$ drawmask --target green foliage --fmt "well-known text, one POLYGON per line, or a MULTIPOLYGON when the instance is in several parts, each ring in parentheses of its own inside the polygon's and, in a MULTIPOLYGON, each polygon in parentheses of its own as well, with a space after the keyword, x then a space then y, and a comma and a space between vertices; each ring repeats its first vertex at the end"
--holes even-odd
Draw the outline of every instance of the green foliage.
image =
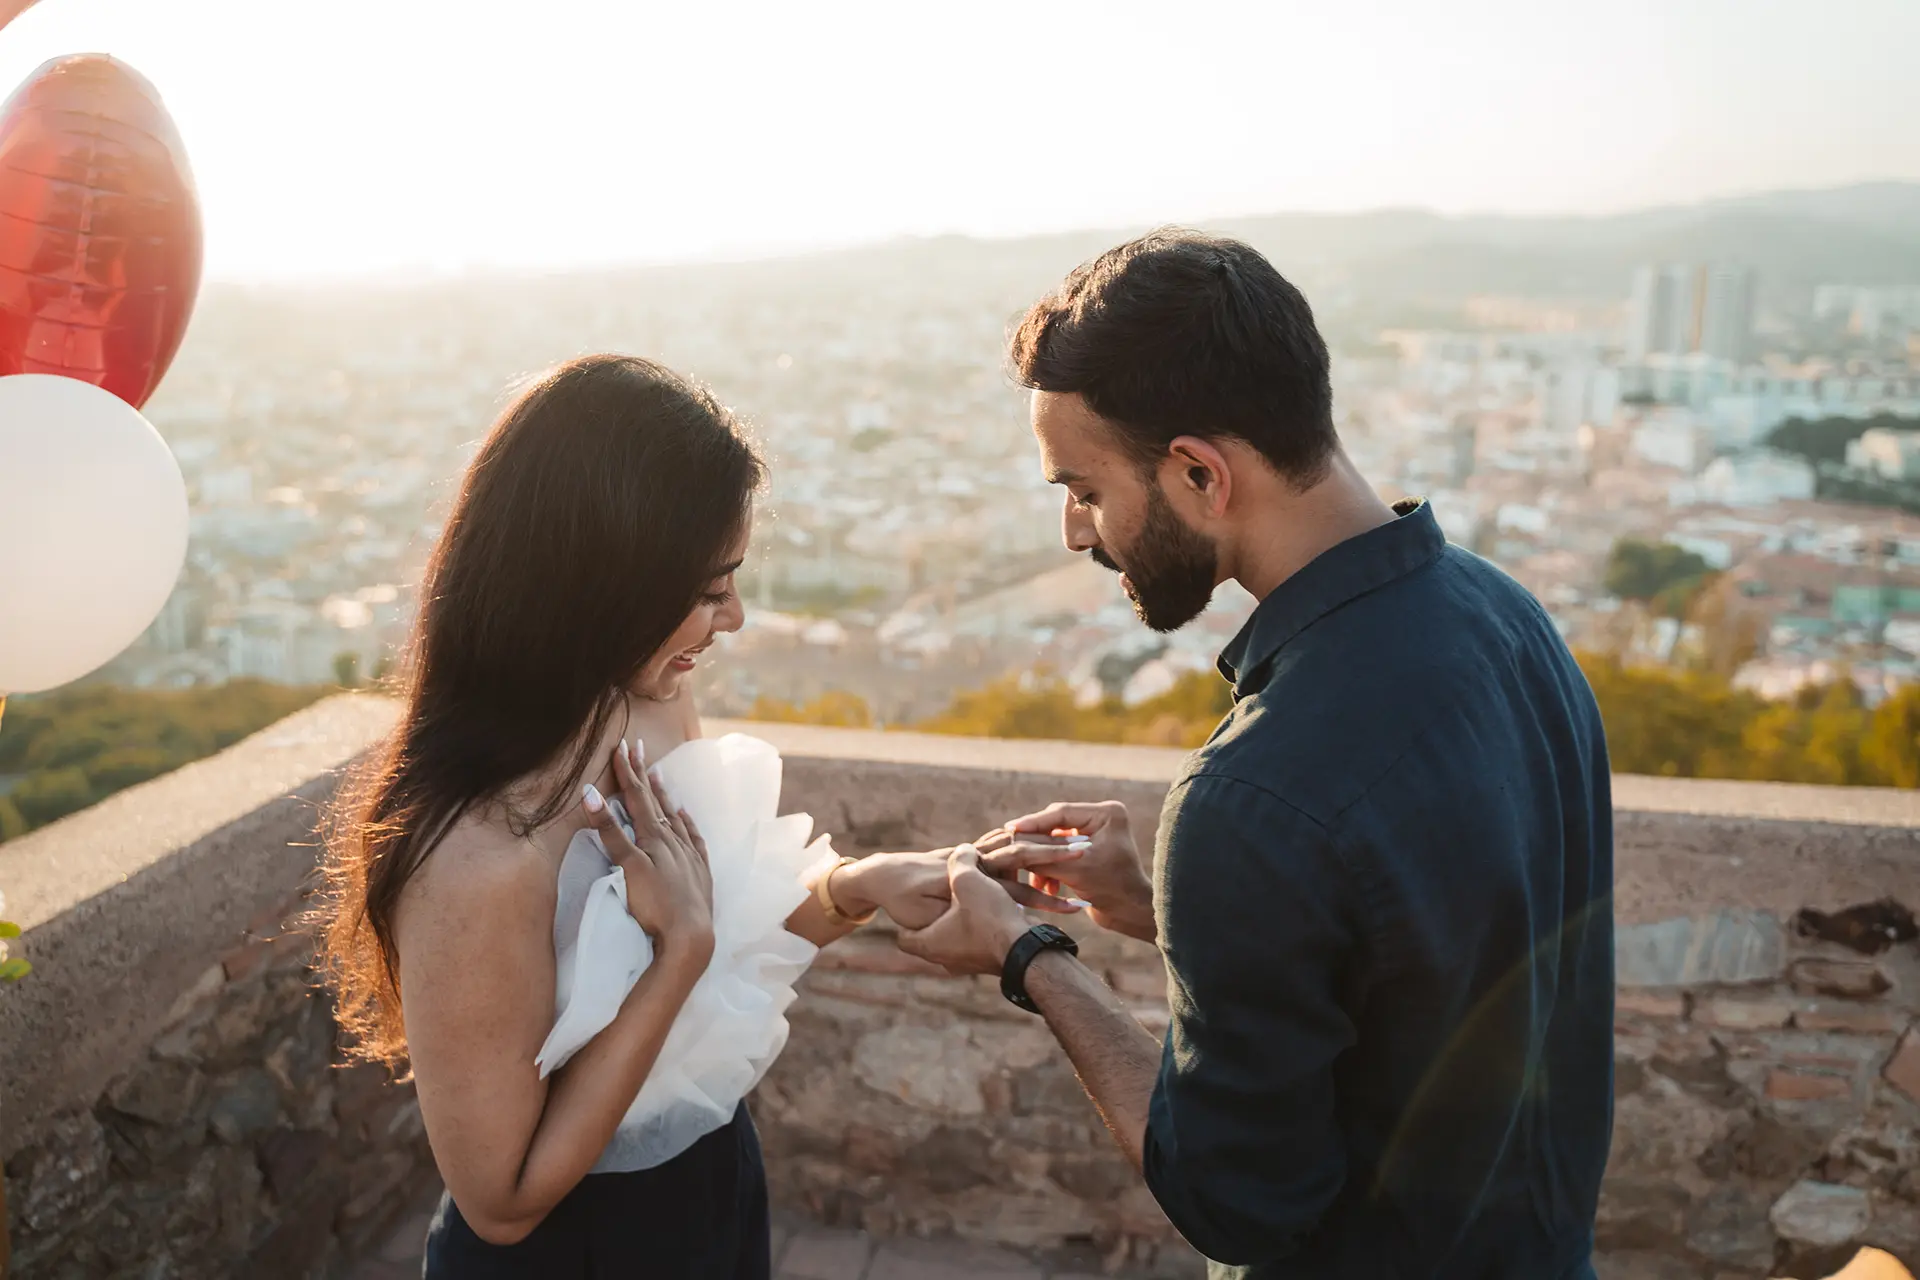
MULTIPOLYGON (((32 969, 27 961, 9 955, 9 942, 21 936, 21 930, 17 924, 0 919, 0 982, 11 982, 23 977, 32 969)), ((0 896, 0 910, 5 910, 4 898, 0 896)))
POLYGON ((360 656, 356 653, 348 651, 337 654, 333 660, 332 666, 336 684, 343 688, 350 689, 356 688, 361 684, 360 665, 360 656))
POLYGON ((1181 676, 1168 692, 1129 708, 1114 698, 1090 707, 1077 706, 1072 690, 1062 681, 1046 673, 1002 679, 979 690, 961 694, 946 711, 913 727, 924 732, 977 736, 1056 739, 1192 747, 1202 744, 1232 704, 1229 686, 1215 673, 1191 672, 1181 676))
POLYGON ((799 704, 763 697, 756 700, 748 716, 755 721, 808 724, 867 729, 874 724, 870 706, 859 696, 834 689, 809 702, 799 704))
MULTIPOLYGON (((1726 675, 1713 670, 1625 664, 1612 656, 1577 654, 1603 715, 1613 768, 1629 774, 1920 788, 1920 686, 1909 687, 1869 712, 1849 679, 1805 691, 1799 699, 1774 703, 1733 687, 1726 675)), ((1009 677, 959 696, 945 712, 914 727, 923 731, 967 735, 1196 746, 1204 742, 1232 703, 1227 685, 1207 673, 1190 673, 1165 695, 1129 709, 1112 700, 1090 708, 1078 708, 1065 683, 1040 673, 1026 677, 1009 677)))
POLYGON ((9 839, 86 807, 116 792, 218 751, 325 695, 325 688, 283 686, 245 679, 214 687, 184 690, 134 690, 92 684, 10 700, 0 736, 0 778, 13 783, 0 800, 0 840, 9 839))
POLYGON ((1848 445, 1869 430, 1878 428, 1899 431, 1920 431, 1920 419, 1905 418, 1889 413, 1882 413, 1869 418, 1832 417, 1814 420, 1792 418, 1775 428, 1768 436, 1767 443, 1773 448, 1798 455, 1815 464, 1822 462, 1843 463, 1848 445))
POLYGON ((1920 788, 1920 685, 1908 685, 1875 710, 1860 745, 1861 760, 1866 769, 1885 785, 1906 788, 1920 788))
POLYGON ((1651 603, 1662 616, 1682 617, 1701 590, 1715 576, 1703 557, 1670 543, 1653 543, 1624 537, 1613 545, 1604 576, 1605 589, 1617 597, 1651 603))

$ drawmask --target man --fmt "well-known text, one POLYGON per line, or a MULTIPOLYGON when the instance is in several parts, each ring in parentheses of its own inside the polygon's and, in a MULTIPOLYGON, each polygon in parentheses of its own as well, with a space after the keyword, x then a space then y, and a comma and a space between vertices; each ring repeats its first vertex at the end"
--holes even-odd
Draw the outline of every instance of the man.
POLYGON ((948 914, 900 945, 955 971, 1000 974, 1004 991, 1044 1015, 1112 1131, 1178 1229, 1228 1277, 1590 1278, 1593 1218, 1610 1136, 1613 982, 1609 768, 1590 688, 1537 601, 1495 567, 1447 543, 1424 503, 1383 504, 1342 451, 1331 419, 1328 356, 1304 298, 1248 246, 1186 232, 1160 232, 1104 253, 1029 312, 1011 342, 1048 480, 1065 487, 1064 541, 1113 570, 1147 626, 1169 632, 1201 613, 1218 583, 1234 578, 1261 602, 1220 660, 1236 705, 1171 785, 1149 887, 1119 804, 1061 804, 1009 824, 1010 835, 953 853, 948 914), (995 881, 1026 866, 1089 900, 1097 923, 1159 944, 1169 972, 1170 1031, 1158 1045, 1048 929, 1035 929, 995 881))

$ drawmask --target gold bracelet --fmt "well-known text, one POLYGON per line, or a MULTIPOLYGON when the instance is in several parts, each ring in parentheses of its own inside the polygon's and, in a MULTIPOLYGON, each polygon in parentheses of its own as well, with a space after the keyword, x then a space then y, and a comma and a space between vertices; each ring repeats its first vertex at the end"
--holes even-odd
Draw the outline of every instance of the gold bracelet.
POLYGON ((850 916, 843 912, 833 899, 830 890, 831 876, 839 870, 858 861, 853 857, 842 856, 816 881, 815 896, 829 922, 835 925, 860 926, 871 922, 877 913, 877 908, 858 918, 850 916))

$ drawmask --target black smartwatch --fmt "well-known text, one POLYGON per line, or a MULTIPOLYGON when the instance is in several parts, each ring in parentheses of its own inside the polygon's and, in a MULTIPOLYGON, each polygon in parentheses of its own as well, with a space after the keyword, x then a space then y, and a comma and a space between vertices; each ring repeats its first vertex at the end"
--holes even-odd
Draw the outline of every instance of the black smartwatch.
POLYGON ((1077 955, 1078 947, 1074 939, 1062 930, 1050 924, 1037 924, 1013 943, 1004 962, 1001 977, 1001 991, 1008 1001, 1028 1012, 1038 1013, 1039 1009, 1027 993, 1025 981, 1027 971, 1034 959, 1045 950, 1058 950, 1077 955))

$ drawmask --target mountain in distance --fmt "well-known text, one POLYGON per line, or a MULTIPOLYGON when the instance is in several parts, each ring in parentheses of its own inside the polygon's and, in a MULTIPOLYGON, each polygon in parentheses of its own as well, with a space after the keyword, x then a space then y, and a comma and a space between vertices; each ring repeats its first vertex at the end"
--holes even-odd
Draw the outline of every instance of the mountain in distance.
MULTIPOLYGON (((1584 307, 1618 305, 1627 297, 1634 268, 1657 262, 1736 262, 1758 270, 1761 306, 1779 312, 1805 312, 1816 287, 1826 284, 1920 285, 1920 182, 1878 182, 1819 190, 1789 190, 1595 216, 1445 215, 1415 208, 1347 213, 1294 213, 1198 220, 1196 225, 1253 243, 1306 292, 1332 338, 1369 342, 1382 326, 1454 323, 1468 297, 1526 298, 1584 307)), ((1145 228, 1134 225, 1000 239, 952 235, 900 239, 777 258, 543 273, 495 274, 306 297, 300 291, 215 285, 197 326, 214 327, 217 312, 242 329, 289 322, 317 306, 352 316, 403 309, 419 323, 454 324, 458 318, 511 310, 517 327, 530 330, 639 299, 669 317, 684 308, 795 307, 819 315, 911 315, 928 307, 986 307, 1011 319, 1079 263, 1145 228)))
MULTIPOLYGON (((1248 241, 1316 299, 1454 306, 1471 295, 1502 295, 1594 304, 1624 299, 1634 267, 1655 262, 1736 262, 1758 269, 1764 303, 1802 308, 1821 284, 1920 284, 1920 182, 1875 182, 1828 189, 1780 191, 1597 216, 1445 215, 1413 208, 1348 213, 1294 213, 1198 220, 1195 225, 1248 241)), ((1026 276, 1043 289, 1074 264, 1143 229, 1134 227, 993 240, 953 236, 898 241, 816 256, 814 264, 922 273, 930 277, 1026 276)))

